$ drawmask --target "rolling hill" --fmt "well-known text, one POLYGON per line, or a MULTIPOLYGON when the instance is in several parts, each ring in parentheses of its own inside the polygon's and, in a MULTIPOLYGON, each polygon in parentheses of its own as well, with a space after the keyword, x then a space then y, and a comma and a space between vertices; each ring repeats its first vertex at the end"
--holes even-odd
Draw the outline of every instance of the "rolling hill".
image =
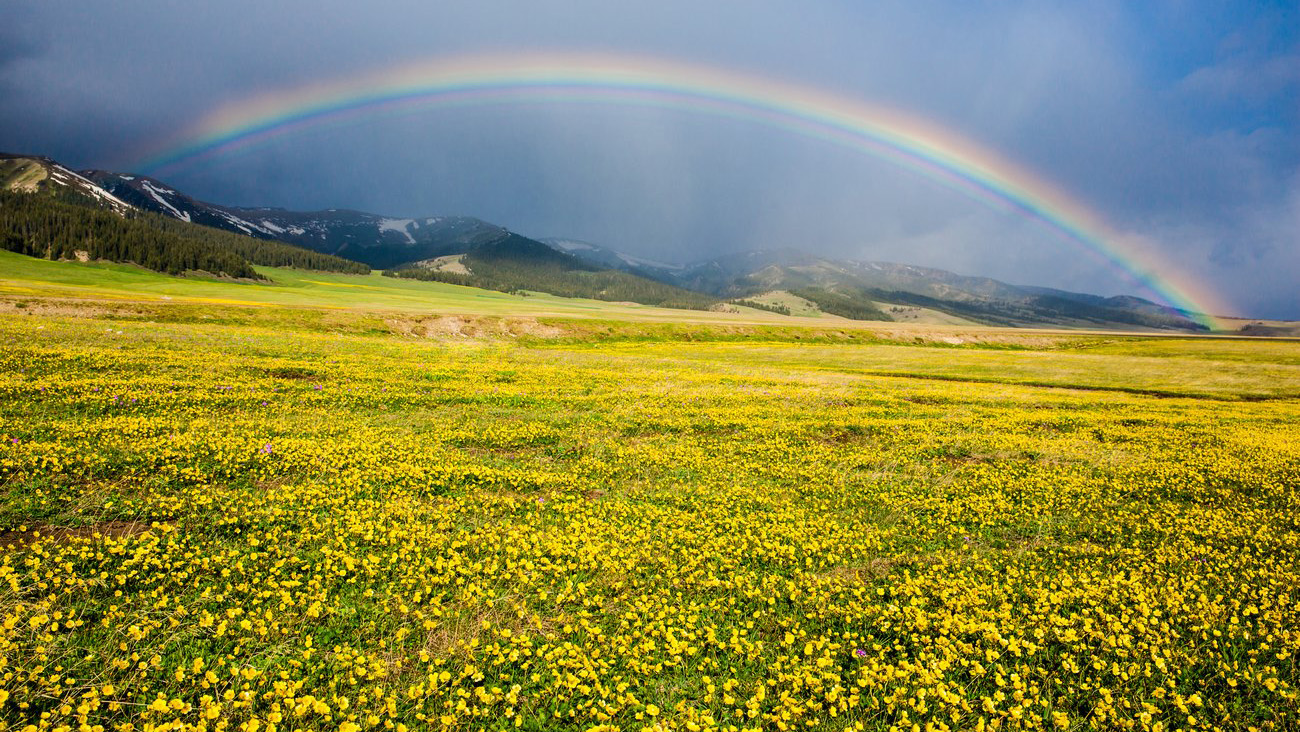
POLYGON ((632 302, 663 307, 705 309, 718 304, 717 298, 586 260, 561 251, 539 241, 506 232, 497 238, 470 246, 456 256, 426 260, 389 271, 395 276, 460 284, 508 292, 538 291, 566 297, 578 297, 617 302, 632 302))
MULTIPOLYGON (((688 289, 734 300, 750 300, 767 293, 784 292, 815 304, 821 311, 853 319, 891 320, 895 308, 919 308, 986 325, 1045 325, 1075 327, 1135 327, 1160 329, 1205 330, 1185 313, 1134 296, 1105 297, 1038 287, 1016 286, 986 277, 965 276, 939 269, 884 262, 864 262, 828 259, 797 250, 781 249, 730 254, 681 267, 656 267, 643 261, 625 265, 628 270, 688 289)), ((603 261, 612 261, 607 249, 596 250, 603 261)), ((574 250, 576 256, 585 256, 588 250, 574 250)))

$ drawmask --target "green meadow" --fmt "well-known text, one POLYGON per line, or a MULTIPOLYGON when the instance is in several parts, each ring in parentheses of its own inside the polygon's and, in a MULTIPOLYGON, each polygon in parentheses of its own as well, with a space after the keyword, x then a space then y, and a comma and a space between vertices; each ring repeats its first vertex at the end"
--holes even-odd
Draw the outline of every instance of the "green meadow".
POLYGON ((271 285, 167 277, 124 266, 50 262, 0 253, 0 730, 231 731, 571 730, 575 732, 743 730, 1286 730, 1300 727, 1300 343, 1292 341, 930 326, 683 311, 502 293, 380 277, 265 270, 271 285))
POLYGON ((561 298, 542 293, 523 296, 461 286, 385 277, 377 272, 365 276, 262 267, 256 267, 271 283, 239 282, 192 277, 176 278, 123 264, 55 262, 0 251, 0 293, 12 297, 33 296, 190 303, 244 307, 280 307, 520 316, 559 315, 574 317, 613 317, 635 319, 718 319, 707 313, 661 309, 635 304, 561 298))

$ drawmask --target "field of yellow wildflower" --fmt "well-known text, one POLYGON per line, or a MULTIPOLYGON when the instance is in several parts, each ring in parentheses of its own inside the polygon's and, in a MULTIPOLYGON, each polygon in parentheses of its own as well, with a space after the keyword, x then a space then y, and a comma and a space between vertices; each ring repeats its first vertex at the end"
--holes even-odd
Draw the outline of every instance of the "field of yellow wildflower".
POLYGON ((0 730, 691 730, 1275 730, 1300 728, 1300 344, 1193 340, 1064 340, 1035 349, 913 344, 566 339, 437 341, 388 334, 213 323, 167 323, 11 312, 0 316, 0 730))

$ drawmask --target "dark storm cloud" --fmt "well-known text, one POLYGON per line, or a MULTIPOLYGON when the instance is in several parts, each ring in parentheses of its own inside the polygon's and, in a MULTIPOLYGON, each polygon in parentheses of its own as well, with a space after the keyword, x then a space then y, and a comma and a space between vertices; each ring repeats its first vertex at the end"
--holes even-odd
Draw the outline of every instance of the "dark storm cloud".
MULTIPOLYGON (((180 3, 128 1, 109 4, 10 2, 0 27, 0 148, 48 154, 79 166, 116 166, 223 104, 259 94, 433 57, 485 51, 607 51, 675 58, 818 87, 851 98, 910 110, 1000 152, 1075 195, 1125 235, 1142 236, 1248 313, 1300 316, 1290 281, 1300 269, 1300 149, 1297 140, 1297 19, 1286 5, 1240 8, 1176 2, 1071 4, 1005 3, 992 7, 950 2, 817 3, 762 0, 634 4, 588 0, 547 3, 496 0, 474 3, 180 3)), ((481 216, 525 233, 590 239, 653 258, 681 259, 756 247, 794 246, 833 255, 908 261, 1016 281, 1109 293, 1133 290, 1131 283, 1023 217, 988 209, 924 178, 840 148, 744 122, 673 111, 586 105, 523 105, 410 113, 333 129, 314 129, 170 174, 170 183, 215 202, 307 208, 348 207, 400 215, 461 213, 481 216)))

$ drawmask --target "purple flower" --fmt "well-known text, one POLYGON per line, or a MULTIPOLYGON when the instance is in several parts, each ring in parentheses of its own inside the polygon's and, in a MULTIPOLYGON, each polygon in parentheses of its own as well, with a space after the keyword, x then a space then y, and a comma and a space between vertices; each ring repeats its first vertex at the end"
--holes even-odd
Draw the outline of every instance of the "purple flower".
POLYGON ((272 452, 272 443, 267 443, 261 448, 261 452, 268 454, 272 452))
POLYGON ((854 650, 854 655, 860 658, 866 657, 868 655, 865 649, 858 648, 854 650))

